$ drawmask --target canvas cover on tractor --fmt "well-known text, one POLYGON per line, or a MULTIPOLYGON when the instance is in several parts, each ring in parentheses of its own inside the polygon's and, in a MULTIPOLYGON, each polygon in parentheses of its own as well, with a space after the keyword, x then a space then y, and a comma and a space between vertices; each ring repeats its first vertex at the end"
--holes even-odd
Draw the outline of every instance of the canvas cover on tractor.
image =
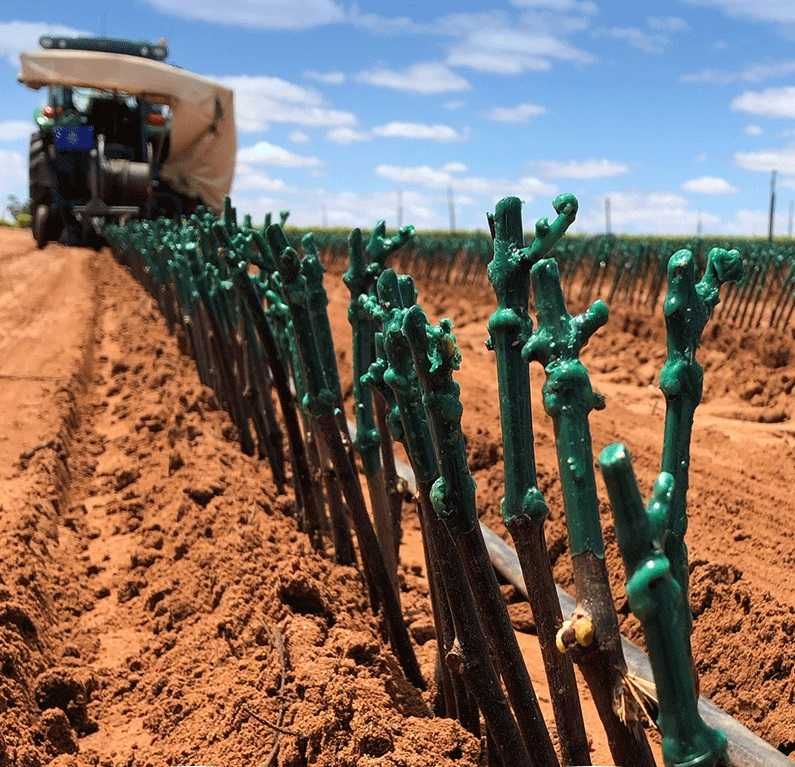
POLYGON ((22 54, 19 81, 32 88, 53 85, 88 87, 111 92, 120 92, 170 106, 172 114, 169 156, 162 169, 162 176, 179 192, 202 199, 205 204, 217 210, 221 209, 225 195, 229 193, 234 173, 236 153, 236 137, 232 91, 217 83, 171 65, 135 56, 89 51, 67 50, 42 50, 22 54))

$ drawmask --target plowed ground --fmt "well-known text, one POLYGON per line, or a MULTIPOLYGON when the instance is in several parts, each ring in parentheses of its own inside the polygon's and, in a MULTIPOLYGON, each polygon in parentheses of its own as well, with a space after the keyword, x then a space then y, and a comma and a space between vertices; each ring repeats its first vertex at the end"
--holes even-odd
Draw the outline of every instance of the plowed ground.
MULTIPOLYGON (((238 452, 234 431, 166 330, 150 299, 109 254, 57 247, 35 251, 26 232, 0 232, 0 765, 218 765, 475 767, 477 743, 450 720, 431 720, 427 698, 406 684, 368 609, 358 575, 316 554, 294 527, 292 497, 277 494, 265 465, 238 452)), ((795 750, 795 595, 793 519, 795 345, 791 336, 738 335, 725 331, 705 339, 706 399, 698 414, 693 450, 690 543, 695 621, 694 644, 703 691, 787 754, 795 750)), ((608 396, 608 408, 592 417, 595 449, 617 438, 631 446, 640 480, 649 488, 658 464, 664 403, 652 382, 665 346, 659 319, 617 314, 592 342, 586 356, 596 387, 608 396)), ((498 530, 501 469, 494 358, 482 345, 493 298, 486 290, 421 295, 433 315, 453 317, 465 359, 461 373, 466 425, 483 517, 498 530)), ((542 412, 538 370, 533 391, 541 484, 552 511, 547 538, 559 583, 571 585, 550 421, 542 412)), ((435 648, 412 514, 408 509, 402 598, 426 677, 431 676, 435 648)), ((327 280, 343 378, 350 383, 345 291, 333 269, 327 280)), ((626 633, 639 640, 639 628, 627 610, 607 506, 603 514, 616 599, 626 633)), ((514 607, 535 680, 540 673, 529 624, 514 607)), ((593 760, 609 763, 602 738, 595 736, 593 760)))

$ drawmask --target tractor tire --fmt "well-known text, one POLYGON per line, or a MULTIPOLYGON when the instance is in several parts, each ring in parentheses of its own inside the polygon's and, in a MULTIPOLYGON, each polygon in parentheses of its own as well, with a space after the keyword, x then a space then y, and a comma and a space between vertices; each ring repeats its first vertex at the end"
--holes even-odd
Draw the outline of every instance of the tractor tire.
POLYGON ((56 180, 47 156, 47 151, 44 139, 40 132, 36 131, 31 135, 29 147, 29 197, 34 208, 40 204, 51 204, 56 186, 56 180))
POLYGON ((52 227, 51 216, 53 212, 48 204, 39 204, 34 207, 31 229, 37 248, 44 249, 50 240, 50 234, 52 227))
POLYGON ((33 235, 38 248, 44 248, 49 241, 56 241, 60 238, 62 230, 62 220, 59 210, 53 205, 53 201, 56 197, 56 179, 47 156, 47 150, 44 137, 37 131, 31 134, 29 149, 29 194, 33 216, 32 225, 33 235))

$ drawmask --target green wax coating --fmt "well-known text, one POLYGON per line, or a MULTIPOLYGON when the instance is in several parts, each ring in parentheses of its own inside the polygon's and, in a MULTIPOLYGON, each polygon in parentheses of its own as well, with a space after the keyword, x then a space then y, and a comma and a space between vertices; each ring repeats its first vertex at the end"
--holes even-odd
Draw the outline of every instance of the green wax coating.
POLYGON ((403 439, 410 457, 418 483, 422 484, 434 481, 439 476, 438 467, 428 426, 426 414, 422 402, 422 396, 410 348, 402 327, 407 310, 415 304, 416 298, 413 282, 409 276, 398 277, 392 270, 386 269, 379 277, 377 287, 379 302, 384 312, 383 329, 383 347, 388 365, 383 374, 384 381, 393 392, 402 427, 403 439))
POLYGON ((296 251, 288 245, 280 226, 273 224, 267 230, 268 242, 273 252, 278 254, 278 265, 286 302, 289 307, 294 331, 294 336, 304 375, 305 393, 302 404, 310 414, 325 415, 333 414, 336 403, 336 394, 327 386, 323 363, 314 340, 315 336, 307 306, 306 293, 306 278, 302 273, 300 260, 296 251))
POLYGON ((694 256, 687 250, 677 251, 669 260, 667 273, 668 289, 663 308, 667 333, 667 357, 660 374, 660 387, 666 399, 666 410, 662 462, 662 470, 670 473, 675 479, 670 522, 664 544, 674 575, 686 594, 688 589, 687 550, 684 541, 687 528, 687 510, 686 499, 689 481, 690 444, 695 410, 702 399, 703 369, 696 359, 696 352, 704 329, 714 308, 719 301, 719 291, 722 284, 740 279, 744 271, 739 251, 713 248, 708 254, 706 268, 702 279, 696 284, 694 256))
POLYGON ((306 303, 314 333, 314 342, 321 360, 325 379, 328 387, 336 395, 338 408, 343 404, 334 341, 329 321, 327 308, 329 301, 323 282, 325 270, 318 256, 312 233, 306 233, 301 240, 305 256, 301 261, 301 272, 305 279, 306 303))
POLYGON ((426 411, 440 475, 432 486, 431 499, 435 511, 455 535, 470 532, 477 523, 475 499, 475 484, 467 464, 465 443, 461 427, 462 408, 459 385, 452 378, 453 371, 459 367, 461 359, 449 320, 443 319, 438 326, 430 326, 422 309, 415 305, 407 311, 403 321, 403 331, 407 337, 423 394, 422 399, 426 411))
POLYGON ((600 464, 613 508, 616 533, 627 575, 626 589, 630 608, 643 625, 657 692, 659 713, 658 721, 663 737, 663 755, 666 767, 715 767, 725 756, 727 741, 723 733, 706 726, 698 711, 696 690, 689 650, 689 608, 683 591, 673 574, 669 562, 662 549, 660 537, 668 524, 675 481, 670 473, 662 472, 656 481, 648 509, 644 510, 628 451, 621 443, 606 446, 600 456, 600 464))
POLYGON ((414 234, 414 226, 402 227, 393 238, 386 237, 386 225, 384 220, 379 220, 373 230, 365 249, 360 228, 354 228, 349 237, 349 266, 342 278, 350 292, 351 298, 348 311, 349 321, 352 327, 353 345, 353 384, 356 422, 357 426, 355 444, 360 454, 366 474, 371 475, 380 469, 380 436, 376 426, 371 393, 368 387, 362 379, 368 372, 375 359, 375 329, 367 303, 368 297, 375 297, 375 283, 384 269, 387 257, 405 244, 414 234))
MULTIPOLYGON (((384 346, 383 332, 377 331, 374 336, 375 357, 367 372, 362 376, 362 380, 365 384, 378 391, 386 404, 386 420, 389 433, 393 440, 404 442, 403 428, 399 408, 396 401, 394 391, 386 382, 384 377, 388 369, 388 362, 384 346)), ((378 301, 373 301, 376 305, 378 301)))
POLYGON ((366 248, 367 258, 369 262, 367 267, 369 278, 367 288, 372 292, 378 278, 386 266, 386 259, 413 238, 415 233, 414 226, 408 225, 400 228, 397 234, 393 238, 386 237, 386 226, 384 220, 379 220, 373 230, 368 241, 366 248))
POLYGON ((559 215, 551 226, 545 218, 536 223, 536 236, 529 248, 524 248, 521 215, 521 201, 516 197, 507 197, 498 202, 491 222, 494 229, 494 255, 488 266, 488 276, 497 297, 497 308, 489 319, 489 347, 496 352, 500 410, 505 469, 505 490, 501 509, 506 526, 523 516, 540 522, 547 516, 547 509, 541 493, 535 486, 537 482, 533 441, 529 369, 520 352, 532 330, 532 323, 527 310, 529 298, 529 270, 533 263, 554 247, 576 216, 577 202, 575 196, 566 194, 556 198, 553 205, 559 215))
POLYGON ((361 457, 366 476, 373 476, 380 468, 380 437, 376 425, 372 402, 372 394, 369 388, 362 380, 374 358, 374 330, 367 312, 360 301, 368 295, 369 279, 361 232, 359 228, 355 228, 351 233, 349 239, 349 265, 343 276, 343 280, 350 292, 351 299, 348 310, 348 318, 352 328, 353 364, 353 388, 355 408, 356 434, 354 443, 361 457))
POLYGON ((594 475, 592 446, 588 418, 590 411, 604 406, 604 400, 593 391, 587 370, 579 358, 579 353, 593 333, 608 320, 607 305, 599 299, 583 313, 573 317, 567 311, 561 288, 558 267, 554 259, 544 259, 534 265, 531 272, 540 324, 521 352, 526 360, 543 363, 546 376, 543 392, 544 408, 553 420, 568 532, 572 557, 588 552, 602 559, 604 550, 594 475))
POLYGON ((263 271, 269 275, 277 271, 277 266, 275 260, 264 236, 258 231, 252 230, 252 241, 255 246, 254 252, 252 256, 252 261, 263 271))

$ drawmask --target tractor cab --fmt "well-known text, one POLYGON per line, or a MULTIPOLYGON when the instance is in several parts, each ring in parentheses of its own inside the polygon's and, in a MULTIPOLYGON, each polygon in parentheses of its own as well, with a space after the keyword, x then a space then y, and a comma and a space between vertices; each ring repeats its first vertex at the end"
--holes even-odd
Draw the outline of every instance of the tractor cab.
POLYGON ((54 239, 75 243, 96 243, 103 222, 109 219, 182 215, 201 204, 218 209, 230 187, 234 165, 235 143, 232 93, 221 86, 163 62, 167 54, 166 44, 92 38, 55 38, 46 36, 40 39, 41 51, 22 54, 20 81, 32 88, 46 88, 46 103, 34 113, 36 129, 30 140, 30 192, 34 236, 40 246, 54 239))

